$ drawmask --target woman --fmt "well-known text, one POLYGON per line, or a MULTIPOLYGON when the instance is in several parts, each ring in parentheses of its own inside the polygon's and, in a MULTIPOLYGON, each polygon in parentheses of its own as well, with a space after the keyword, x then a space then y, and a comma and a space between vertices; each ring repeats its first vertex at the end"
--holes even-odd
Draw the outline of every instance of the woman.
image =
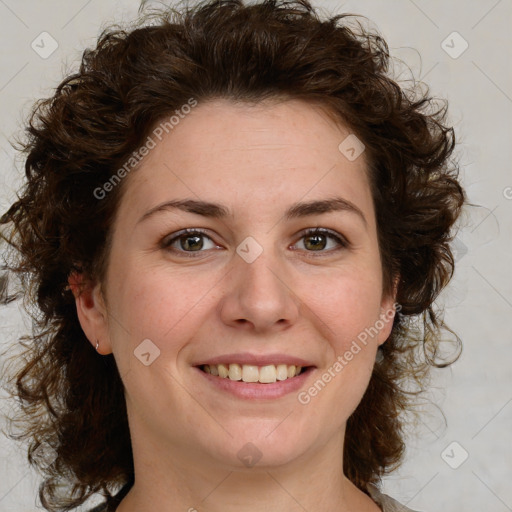
POLYGON ((28 129, 25 189, 2 218, 4 236, 15 249, 10 267, 25 280, 27 297, 42 311, 22 363, 13 366, 11 375, 23 407, 24 437, 30 440, 29 459, 46 473, 39 495, 48 511, 71 510, 96 492, 108 498, 96 511, 134 512, 192 510, 255 511, 272 509, 357 512, 410 510, 379 491, 380 479, 399 465, 403 455, 403 419, 435 358, 442 325, 432 302, 452 276, 451 231, 465 199, 451 155, 455 143, 452 129, 445 125, 446 107, 436 109, 430 97, 401 89, 387 74, 390 57, 383 38, 349 24, 349 14, 322 20, 305 0, 291 3, 270 1, 246 6, 236 0, 217 0, 178 12, 167 10, 148 25, 129 31, 105 31, 95 49, 85 52, 79 72, 63 80, 53 97, 36 107, 28 129))

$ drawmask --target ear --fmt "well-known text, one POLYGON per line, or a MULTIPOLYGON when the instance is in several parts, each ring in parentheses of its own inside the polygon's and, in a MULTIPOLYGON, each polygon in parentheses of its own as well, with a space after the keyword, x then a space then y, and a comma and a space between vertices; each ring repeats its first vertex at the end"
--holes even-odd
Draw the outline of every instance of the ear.
POLYGON ((378 346, 382 345, 389 337, 391 333, 395 316, 397 311, 400 311, 401 307, 396 301, 398 286, 401 277, 398 274, 393 281, 393 287, 391 293, 383 294, 381 304, 380 322, 379 325, 385 324, 379 329, 378 340, 378 346))
POLYGON ((102 292, 100 283, 95 283, 85 280, 82 274, 75 272, 69 276, 68 280, 69 286, 75 298, 77 313, 82 329, 91 344, 96 350, 96 344, 99 343, 98 352, 104 355, 112 353, 108 327, 108 316, 104 298, 102 292))

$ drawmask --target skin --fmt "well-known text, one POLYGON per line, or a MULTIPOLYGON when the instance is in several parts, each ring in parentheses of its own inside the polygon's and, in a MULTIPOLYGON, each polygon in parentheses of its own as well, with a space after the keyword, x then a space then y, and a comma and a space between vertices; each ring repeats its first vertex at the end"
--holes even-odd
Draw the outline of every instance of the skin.
POLYGON ((275 509, 290 511, 379 511, 379 507, 342 474, 345 423, 360 401, 369 382, 378 346, 387 340, 393 324, 390 320, 306 406, 298 402, 296 391, 277 399, 253 400, 237 398, 213 387, 193 366, 198 361, 233 352, 284 353, 305 359, 317 367, 300 390, 307 390, 345 352, 364 329, 374 325, 384 312, 393 310, 394 296, 384 295, 374 209, 370 191, 364 154, 350 162, 337 147, 351 131, 333 122, 322 110, 298 100, 251 105, 215 100, 196 106, 145 158, 140 168, 125 178, 123 195, 113 229, 113 240, 105 283, 90 283, 76 301, 81 326, 94 347, 98 339, 100 354, 113 353, 124 383, 135 464, 135 484, 118 508, 118 512, 180 511, 253 512, 275 509), (215 219, 177 210, 165 210, 138 222, 147 211, 165 201, 188 198, 221 203, 233 210, 233 218, 215 219), (361 211, 365 219, 350 211, 336 211, 290 220, 283 219, 284 211, 295 202, 335 197, 344 197, 361 211), (161 246, 162 239, 187 227, 208 230, 201 251, 192 251, 178 241, 173 244, 175 252, 161 246), (312 227, 329 228, 349 240, 345 248, 329 237, 320 237, 325 246, 315 250, 301 232, 312 227), (160 349, 160 356, 146 367, 133 354, 143 339, 149 339, 160 349), (235 250, 250 235, 264 250, 256 260, 248 264, 235 250), (236 455, 249 441, 261 451, 261 459, 252 467, 246 467, 236 455))

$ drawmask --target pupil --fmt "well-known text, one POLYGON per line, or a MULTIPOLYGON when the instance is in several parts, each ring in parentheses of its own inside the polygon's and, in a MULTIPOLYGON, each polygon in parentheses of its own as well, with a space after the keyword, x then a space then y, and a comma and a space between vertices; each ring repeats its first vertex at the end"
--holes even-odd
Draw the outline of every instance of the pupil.
POLYGON ((182 244, 182 248, 185 249, 190 249, 194 250, 194 246, 188 243, 188 241, 193 239, 196 243, 200 242, 199 245, 198 249, 201 249, 203 245, 201 236, 193 235, 195 236, 187 236, 185 239, 185 244, 186 245, 182 244))
MULTIPOLYGON (((319 239, 324 238, 323 235, 312 235, 314 236, 310 236, 306 237, 306 240, 309 241, 313 240, 311 239, 316 239, 317 241, 317 242, 313 242, 312 246, 313 248, 317 248, 319 247, 324 248, 325 246, 325 240, 318 242, 318 241, 319 239)), ((308 242, 307 243, 306 241, 306 247, 308 244, 308 242)))

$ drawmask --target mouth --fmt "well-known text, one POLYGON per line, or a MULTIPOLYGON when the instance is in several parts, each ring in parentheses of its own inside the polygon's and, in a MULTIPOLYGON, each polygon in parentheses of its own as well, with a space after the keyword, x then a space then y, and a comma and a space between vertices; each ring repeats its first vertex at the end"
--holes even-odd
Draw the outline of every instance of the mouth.
POLYGON ((266 403, 270 400, 274 400, 297 392, 307 384, 308 380, 314 378, 315 366, 308 366, 306 361, 294 359, 279 363, 271 365, 267 357, 262 361, 255 361, 253 357, 238 357, 239 361, 235 363, 219 362, 219 359, 211 361, 207 364, 200 364, 193 367, 207 387, 215 393, 227 394, 234 398, 266 403), (298 364, 289 364, 293 362, 298 364))
POLYGON ((285 352, 269 354, 259 354, 252 352, 240 352, 220 355, 204 360, 196 361, 193 368, 201 378, 200 382, 215 393, 227 394, 240 399, 262 400, 275 399, 298 392, 313 377, 317 368, 310 361, 285 352))
POLYGON ((221 379, 228 379, 232 381, 240 381, 246 383, 270 384, 290 380, 306 372, 313 367, 282 364, 269 364, 261 366, 248 364, 226 363, 218 364, 204 364, 197 367, 205 373, 221 379))

